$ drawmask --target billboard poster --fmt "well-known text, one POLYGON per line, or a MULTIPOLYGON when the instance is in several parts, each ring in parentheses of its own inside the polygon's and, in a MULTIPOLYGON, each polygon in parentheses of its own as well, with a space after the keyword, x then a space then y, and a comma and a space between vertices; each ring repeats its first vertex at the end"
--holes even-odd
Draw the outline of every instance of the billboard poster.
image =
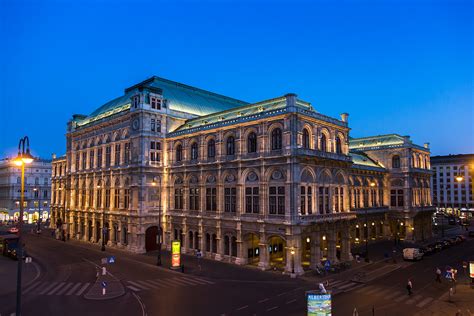
POLYGON ((177 268, 180 267, 180 256, 181 252, 180 241, 178 240, 172 242, 172 266, 173 268, 177 268))
POLYGON ((307 295, 307 316, 332 316, 331 309, 331 294, 312 293, 310 291, 307 295))

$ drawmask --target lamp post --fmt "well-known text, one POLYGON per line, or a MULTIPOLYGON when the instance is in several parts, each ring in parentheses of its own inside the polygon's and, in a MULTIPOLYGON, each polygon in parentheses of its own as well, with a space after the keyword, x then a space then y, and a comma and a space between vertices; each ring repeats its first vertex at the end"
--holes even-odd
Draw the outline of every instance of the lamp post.
MULTIPOLYGON (((105 242, 106 230, 107 230, 105 226, 105 208, 103 208, 102 215, 102 236, 101 241, 102 239, 101 246, 101 251, 105 251, 105 242)), ((98 195, 100 198, 101 199, 97 199, 97 208, 101 207, 102 209, 102 194, 98 195)), ((101 190, 101 188, 100 181, 98 185, 97 184, 97 189, 100 190, 101 190)))
MULTIPOLYGON (((368 240, 369 238, 369 234, 368 215, 368 211, 366 206, 365 211, 365 226, 366 230, 365 247, 365 253, 366 253, 365 257, 365 261, 367 262, 371 261, 369 259, 368 240)), ((376 183, 372 181, 371 183, 370 181, 370 187, 375 187, 376 183)))
POLYGON ((18 261, 17 280, 16 307, 16 315, 19 316, 21 315, 21 292, 22 270, 22 258, 23 254, 22 239, 23 213, 24 203, 25 169, 25 165, 33 162, 33 157, 30 153, 29 144, 29 140, 27 136, 26 136, 19 140, 18 151, 18 156, 14 160, 14 165, 21 167, 21 182, 20 205, 20 211, 18 227, 18 248, 17 257, 18 261))
POLYGON ((293 247, 290 252, 291 253, 292 261, 292 274, 296 273, 295 272, 294 270, 295 264, 294 259, 295 251, 293 247))
MULTIPOLYGON (((158 208, 158 225, 157 244, 158 251, 157 254, 157 261, 156 265, 159 266, 163 265, 162 264, 161 251, 162 244, 161 239, 162 234, 161 227, 161 210, 162 209, 158 208)), ((153 188, 157 186, 157 182, 155 177, 153 177, 152 184, 153 188)))

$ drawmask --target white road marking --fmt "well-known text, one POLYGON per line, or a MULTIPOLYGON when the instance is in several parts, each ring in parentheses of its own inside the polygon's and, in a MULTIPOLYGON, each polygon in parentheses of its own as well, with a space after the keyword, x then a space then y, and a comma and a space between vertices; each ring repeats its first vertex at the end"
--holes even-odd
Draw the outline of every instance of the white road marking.
POLYGON ((154 284, 158 287, 165 287, 166 285, 162 283, 161 284, 161 280, 149 280, 150 283, 154 284))
POLYGON ((57 286, 51 290, 51 291, 47 293, 47 295, 51 295, 53 294, 66 284, 65 282, 62 282, 57 285, 59 286, 57 286))
POLYGON ((91 283, 86 283, 76 294, 76 296, 80 296, 87 288, 90 284, 91 283))
POLYGON ((421 299, 422 297, 423 299, 423 296, 419 294, 417 295, 416 295, 411 298, 404 303, 407 304, 411 304, 421 299))
POLYGON ((56 295, 62 295, 67 289, 71 287, 74 283, 67 283, 61 290, 56 293, 56 295))
POLYGON ((66 294, 67 295, 72 295, 81 284, 82 283, 78 283, 72 287, 66 294))
POLYGON ((275 306, 266 310, 267 312, 270 311, 274 310, 278 308, 278 306, 275 306))
POLYGON ((59 283, 56 282, 54 282, 52 283, 41 291, 39 294, 42 295, 49 291, 51 289, 59 283))
POLYGON ((180 284, 185 286, 189 286, 189 284, 180 279, 177 278, 173 278, 173 281, 180 283, 180 284))
POLYGON ((188 279, 199 282, 203 282, 209 284, 215 284, 215 283, 201 278, 193 277, 192 278, 188 278, 188 279))
POLYGON ((400 295, 400 292, 395 291, 391 293, 386 295, 384 298, 388 300, 392 299, 393 298, 398 295, 400 295))
POLYGON ((162 282, 171 286, 182 286, 182 284, 174 281, 173 279, 161 279, 161 283, 162 282))
POLYGON ((39 285, 41 284, 41 282, 37 282, 27 288, 22 294, 26 294, 35 288, 39 285))
POLYGON ((136 298, 140 305, 142 310, 142 315, 145 316, 147 315, 145 310, 145 306, 138 295, 136 293, 132 292, 132 295, 136 298))
POLYGON ((247 308, 248 308, 248 305, 246 305, 241 307, 235 310, 239 311, 247 308))
POLYGON ((422 301, 417 304, 416 306, 420 308, 424 307, 426 305, 432 301, 434 299, 430 297, 425 298, 423 301, 422 301))
POLYGON ((159 287, 159 286, 152 284, 154 283, 148 282, 151 280, 137 280, 136 282, 142 285, 147 288, 153 288, 158 289, 159 287))
POLYGON ((194 286, 197 285, 202 284, 204 283, 199 283, 195 281, 193 281, 189 279, 185 278, 184 278, 179 279, 183 282, 188 283, 186 284, 194 286))
POLYGON ((294 300, 287 301, 286 304, 290 304, 297 301, 295 300, 297 299, 292 299, 294 300))
POLYGON ((258 303, 262 303, 268 301, 269 299, 270 298, 265 298, 265 299, 258 301, 258 303))
POLYGON ((130 286, 125 286, 130 289, 132 289, 130 290, 137 292, 141 290, 139 289, 134 287, 129 285, 130 286))
POLYGON ((397 301, 397 303, 402 301, 402 300, 406 299, 408 295, 406 294, 404 294, 394 300, 396 303, 397 301))
POLYGON ((359 284, 350 283, 348 284, 346 284, 340 287, 337 288, 342 290, 346 288, 357 286, 359 284))
POLYGON ((132 281, 126 281, 129 283, 141 289, 147 290, 150 288, 145 286, 144 286, 136 282, 132 281))

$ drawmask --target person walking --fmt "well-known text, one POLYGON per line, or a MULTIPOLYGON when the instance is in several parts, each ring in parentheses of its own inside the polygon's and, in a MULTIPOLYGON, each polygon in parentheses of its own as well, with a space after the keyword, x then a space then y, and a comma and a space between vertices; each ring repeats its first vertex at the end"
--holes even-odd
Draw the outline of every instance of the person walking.
POLYGON ((439 283, 441 283, 441 271, 438 266, 436 269, 436 281, 439 283))
POLYGON ((412 295, 412 291, 413 287, 412 283, 410 279, 408 279, 408 282, 406 287, 408 292, 409 297, 410 296, 412 295))

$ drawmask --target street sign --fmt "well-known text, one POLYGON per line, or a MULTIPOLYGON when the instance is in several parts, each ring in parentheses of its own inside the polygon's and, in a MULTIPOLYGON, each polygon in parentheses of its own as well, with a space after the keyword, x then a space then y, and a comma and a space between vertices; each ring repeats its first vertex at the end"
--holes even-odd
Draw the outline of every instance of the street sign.
POLYGON ((101 284, 103 288, 106 288, 107 286, 107 282, 106 281, 102 281, 101 284))
POLYGON ((114 263, 115 263, 115 256, 111 256, 107 258, 107 263, 111 264, 114 263))
POLYGON ((101 264, 107 264, 108 261, 107 258, 101 258, 101 264))
POLYGON ((181 248, 180 241, 178 240, 172 242, 172 268, 176 268, 180 267, 180 260, 181 248))
POLYGON ((329 270, 331 265, 330 260, 326 260, 325 264, 324 265, 325 269, 328 270, 329 270))
POLYGON ((32 261, 32 257, 25 257, 25 263, 31 263, 32 261))

